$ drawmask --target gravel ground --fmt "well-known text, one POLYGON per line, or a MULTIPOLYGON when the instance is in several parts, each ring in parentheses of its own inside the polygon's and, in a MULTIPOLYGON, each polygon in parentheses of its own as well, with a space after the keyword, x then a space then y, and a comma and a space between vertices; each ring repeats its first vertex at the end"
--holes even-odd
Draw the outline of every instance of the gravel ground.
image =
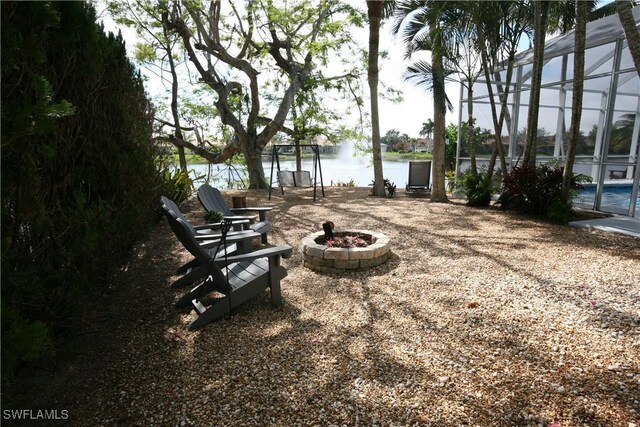
MULTIPOLYGON (((138 246, 130 264, 115 275, 110 292, 97 300, 87 317, 87 353, 69 366, 56 372, 41 389, 40 405, 68 409, 72 425, 209 426, 402 426, 406 425, 533 426, 640 426, 640 239, 557 225, 491 209, 470 209, 460 203, 436 204, 400 193, 395 199, 368 198, 368 188, 327 188, 327 196, 313 203, 309 189, 290 190, 268 201, 263 191, 228 192, 224 195, 247 194, 249 205, 272 205, 270 244, 291 244, 295 254, 283 262, 289 273, 282 283, 284 306, 271 308, 268 293, 236 309, 231 319, 218 321, 197 332, 186 331, 194 313, 178 313, 171 306, 181 293, 168 288, 176 268, 188 258, 163 219, 149 240, 138 246), (322 274, 303 268, 300 239, 331 219, 338 228, 377 229, 391 238, 393 255, 388 263, 361 273, 322 274)), ((201 207, 193 199, 184 210, 194 223, 203 222, 201 207)))

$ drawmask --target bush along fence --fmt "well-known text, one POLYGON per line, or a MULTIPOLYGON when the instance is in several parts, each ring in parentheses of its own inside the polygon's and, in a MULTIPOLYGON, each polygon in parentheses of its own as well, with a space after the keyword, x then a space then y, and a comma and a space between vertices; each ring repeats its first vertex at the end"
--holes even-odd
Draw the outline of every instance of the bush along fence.
POLYGON ((103 284, 109 270, 120 265, 133 244, 157 216, 157 203, 163 184, 152 143, 152 108, 145 95, 141 79, 127 58, 122 36, 106 35, 96 21, 95 12, 88 2, 2 2, 2 161, 2 354, 2 376, 4 384, 16 369, 27 361, 49 356, 56 350, 57 338, 63 337, 84 298, 103 284))

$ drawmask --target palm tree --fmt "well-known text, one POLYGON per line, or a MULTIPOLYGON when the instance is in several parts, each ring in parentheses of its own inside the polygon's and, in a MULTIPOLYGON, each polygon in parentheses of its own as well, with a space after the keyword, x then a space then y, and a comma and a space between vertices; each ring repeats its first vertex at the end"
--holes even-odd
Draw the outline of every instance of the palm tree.
POLYGON ((586 37, 586 24, 589 13, 589 5, 587 2, 575 1, 575 7, 576 25, 574 35, 575 35, 573 89, 572 112, 570 130, 570 135, 563 175, 561 198, 565 203, 569 201, 570 193, 577 142, 580 135, 580 125, 582 109, 584 78, 585 49, 586 37))
POLYGON ((370 93, 372 132, 373 165, 374 167, 374 183, 373 194, 378 197, 385 197, 385 191, 382 164, 380 134, 378 102, 378 74, 379 38, 380 26, 383 10, 383 1, 368 0, 367 5, 369 24, 369 44, 368 67, 368 81, 370 93))
POLYGON ((629 154, 633 133, 636 117, 635 113, 628 113, 623 115, 614 123, 610 139, 610 153, 615 154, 629 154))
POLYGON ((422 127, 419 133, 420 136, 426 136, 427 139, 431 139, 433 132, 434 125, 433 121, 430 117, 427 121, 422 124, 422 127))
POLYGON ((446 14, 447 3, 433 0, 421 1, 403 0, 396 4, 392 32, 396 34, 400 33, 407 52, 407 57, 418 50, 429 50, 431 54, 431 64, 424 61, 418 61, 409 66, 403 77, 405 80, 414 82, 432 92, 434 105, 434 132, 432 156, 433 160, 433 186, 431 194, 431 201, 438 202, 448 202, 445 186, 445 116, 447 108, 452 109, 452 105, 445 92, 445 83, 447 76, 453 72, 445 66, 446 54, 445 43, 443 39, 446 35, 442 28, 442 22, 446 14))
POLYGON ((632 11, 632 2, 628 0, 615 0, 616 9, 627 40, 628 46, 638 74, 640 74, 640 32, 638 31, 632 11))
POLYGON ((541 79, 544 55, 545 42, 549 13, 549 1, 543 0, 536 0, 534 3, 535 12, 534 25, 534 52, 529 109, 529 113, 527 123, 528 134, 525 143, 525 149, 523 163, 532 166, 536 164, 537 135, 541 79))
POLYGON ((507 101, 514 68, 515 55, 519 45, 521 37, 530 31, 531 7, 518 1, 485 1, 478 4, 466 3, 469 19, 474 23, 476 46, 479 51, 490 104, 494 128, 494 144, 487 171, 487 178, 491 180, 498 154, 500 157, 501 169, 504 176, 507 172, 506 160, 501 136, 504 122, 510 130, 510 116, 507 105, 507 101), (502 81, 498 67, 500 63, 506 64, 506 79, 502 81), (494 91, 494 83, 500 103, 500 112, 498 113, 494 91))
POLYGON ((472 132, 475 126, 475 121, 473 111, 473 100, 474 86, 480 74, 480 52, 478 48, 477 37, 477 33, 471 19, 466 19, 478 5, 474 2, 460 2, 459 15, 454 19, 453 26, 448 27, 450 43, 448 49, 452 57, 451 64, 459 76, 460 82, 467 95, 467 126, 470 131, 466 140, 470 161, 470 170, 473 175, 477 175, 477 166, 476 157, 477 143, 476 132, 472 132))

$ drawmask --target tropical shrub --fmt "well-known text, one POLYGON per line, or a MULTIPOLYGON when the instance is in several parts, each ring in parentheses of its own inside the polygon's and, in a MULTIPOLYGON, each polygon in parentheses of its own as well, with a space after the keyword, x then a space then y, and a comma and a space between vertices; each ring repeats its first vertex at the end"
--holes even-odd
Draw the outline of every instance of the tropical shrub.
POLYGON ((488 206, 491 200, 494 188, 491 180, 486 173, 480 173, 474 174, 470 171, 466 171, 456 180, 455 185, 456 190, 464 194, 467 199, 467 205, 475 207, 488 206))
POLYGON ((152 144, 152 108, 145 95, 142 80, 128 60, 121 35, 106 35, 96 22, 95 11, 89 2, 50 2, 1 2, 2 77, 1 82, 1 130, 3 166, 1 170, 2 278, 2 378, 5 383, 20 364, 54 353, 58 337, 63 337, 88 294, 104 283, 110 271, 122 263, 133 244, 158 216, 158 200, 163 182, 154 160, 156 154, 152 144))
MULTIPOLYGON (((503 209, 510 209, 528 214, 547 217, 564 223, 570 219, 572 211, 571 197, 568 202, 563 202, 561 197, 562 177, 565 168, 561 165, 547 164, 534 167, 525 164, 515 167, 503 180, 501 194, 498 202, 503 209)), ((575 193, 582 188, 582 183, 590 181, 590 177, 583 175, 573 175, 571 189, 575 193)))
POLYGON ((395 196, 396 188, 397 187, 394 183, 387 179, 384 179, 384 183, 385 191, 387 197, 393 197, 395 196))
POLYGON ((455 170, 449 169, 448 168, 445 172, 445 188, 448 193, 449 193, 453 192, 455 184, 455 170))
POLYGON ((191 196, 193 189, 193 181, 188 172, 176 167, 168 167, 164 169, 163 176, 163 181, 164 193, 167 197, 175 202, 175 203, 180 204, 187 200, 191 196))
POLYGON ((333 186, 334 185, 338 187, 356 187, 356 184, 354 180, 352 178, 351 180, 347 182, 343 182, 339 180, 337 180, 334 184, 332 180, 331 186, 332 185, 333 186))
MULTIPOLYGON (((388 179, 384 179, 383 182, 384 183, 385 193, 386 197, 394 197, 395 195, 396 190, 397 186, 392 182, 388 179)), ((371 182, 370 186, 375 187, 375 180, 371 182)), ((372 196, 374 193, 374 189, 373 187, 370 193, 372 196)))

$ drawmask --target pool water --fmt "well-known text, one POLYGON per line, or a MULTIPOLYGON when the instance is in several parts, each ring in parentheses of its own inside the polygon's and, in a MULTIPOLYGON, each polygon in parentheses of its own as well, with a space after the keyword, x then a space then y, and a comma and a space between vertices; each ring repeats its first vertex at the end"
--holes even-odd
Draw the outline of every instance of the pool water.
MULTIPOLYGON (((627 210, 630 207, 632 187, 629 183, 628 185, 604 185, 601 204, 601 208, 610 207, 627 210)), ((596 189, 595 185, 588 185, 579 194, 574 197, 574 203, 592 206, 595 198, 596 189)), ((636 208, 640 209, 640 198, 635 198, 636 208)))

